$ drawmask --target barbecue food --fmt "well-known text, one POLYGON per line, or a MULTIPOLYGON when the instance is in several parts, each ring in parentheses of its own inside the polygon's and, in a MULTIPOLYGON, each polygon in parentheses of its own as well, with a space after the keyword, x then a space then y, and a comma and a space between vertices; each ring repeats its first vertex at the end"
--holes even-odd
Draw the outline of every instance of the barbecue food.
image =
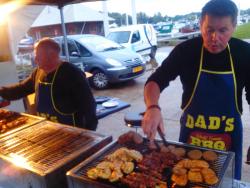
POLYGON ((167 148, 172 152, 175 148, 175 146, 173 145, 168 145, 167 148))
POLYGON ((19 126, 26 123, 28 119, 28 118, 23 116, 20 114, 16 112, 9 111, 4 109, 0 109, 0 133, 3 133, 9 130, 19 126))
POLYGON ((121 169, 125 174, 127 174, 131 173, 134 169, 134 163, 132 162, 124 162, 123 164, 122 162, 121 169))
POLYGON ((173 173, 180 176, 181 175, 183 175, 187 173, 187 169, 176 166, 173 168, 173 173))
POLYGON ((111 175, 111 169, 109 168, 97 168, 97 173, 98 177, 102 178, 103 179, 109 179, 111 175))
POLYGON ((135 172, 130 173, 126 176, 121 178, 121 182, 124 184, 128 185, 128 187, 137 188, 146 187, 144 188, 166 187, 166 183, 162 182, 167 180, 164 178, 163 171, 171 166, 172 168, 177 161, 177 158, 173 153, 169 152, 163 152, 151 151, 151 152, 144 155, 142 160, 138 162, 137 163, 137 171, 135 172))
POLYGON ((153 140, 149 142, 148 145, 148 146, 150 150, 154 150, 158 149, 157 145, 155 144, 154 140, 153 140))
POLYGON ((167 184, 159 179, 147 174, 139 172, 134 172, 128 175, 124 178, 121 179, 121 182, 129 186, 127 187, 134 188, 157 188, 155 187, 163 188, 167 188, 167 184))
POLYGON ((160 144, 160 152, 166 153, 170 152, 170 149, 166 146, 164 144, 160 144))
POLYGON ((199 171, 193 171, 191 170, 193 169, 189 170, 188 175, 188 180, 192 182, 196 182, 199 183, 203 182, 203 178, 201 172, 199 171))
POLYGON ((173 169, 173 174, 171 178, 173 182, 180 186, 184 186, 186 185, 188 181, 195 183, 202 183, 204 182, 208 184, 209 185, 213 185, 217 183, 219 181, 217 175, 216 177, 216 173, 210 168, 209 169, 209 165, 206 161, 202 160, 198 160, 184 159, 177 163, 173 169))
POLYGON ((217 160, 218 156, 217 155, 214 151, 205 151, 205 153, 204 151, 202 155, 205 160, 209 161, 213 161, 217 160))
POLYGON ((141 161, 143 157, 141 153, 135 150, 130 150, 127 148, 123 147, 119 149, 118 149, 110 155, 106 156, 105 160, 99 163, 95 168, 91 168, 91 169, 87 171, 87 176, 92 179, 96 179, 100 178, 103 179, 107 179, 111 182, 114 182, 119 180, 126 174, 132 173, 134 169, 134 165, 133 161, 137 162, 141 161))
POLYGON ((189 154, 187 154, 190 159, 201 159, 202 155, 202 152, 199 150, 192 150, 187 153, 189 154))
MULTIPOLYGON (((83 187, 87 184, 93 184, 93 187, 122 187, 126 188, 133 187, 143 188, 141 187, 149 188, 150 182, 146 183, 150 176, 153 182, 158 181, 167 182, 169 188, 174 187, 178 188, 183 187, 197 188, 206 187, 220 187, 222 178, 233 178, 233 154, 230 152, 213 151, 218 155, 218 159, 213 162, 205 161, 204 158, 197 160, 188 159, 187 153, 184 157, 179 157, 172 152, 179 148, 183 148, 186 153, 191 150, 198 149, 202 152, 209 150, 204 148, 199 148, 189 145, 169 141, 167 145, 160 141, 155 140, 158 148, 157 150, 150 150, 148 147, 149 140, 145 139, 143 143, 139 145, 137 145, 132 142, 120 145, 119 143, 115 142, 91 160, 86 161, 70 172, 72 173, 71 178, 74 185, 83 187), (105 180, 98 178, 94 181, 89 179, 86 172, 91 168, 102 161, 107 160, 107 156, 113 154, 127 153, 127 149, 139 151, 143 154, 143 158, 140 162, 130 161, 126 163, 132 162, 134 165, 134 170, 129 173, 124 169, 124 164, 123 162, 120 168, 123 175, 117 182, 113 183, 111 179, 105 180), (215 172, 210 175, 212 177, 210 182, 203 174, 202 170, 209 168, 215 172), (227 164, 226 160, 230 160, 230 168, 227 168, 227 164), (122 148, 122 151, 116 152, 118 148, 122 148)), ((155 188, 159 188, 159 185, 153 186, 155 188)), ((117 162, 117 167, 120 166, 117 162)), ((125 167, 129 168, 130 166, 125 167)))
POLYGON ((180 158, 185 156, 186 152, 187 151, 183 148, 175 148, 171 150, 172 153, 176 155, 176 156, 180 158))
POLYGON ((111 182, 115 182, 119 180, 119 179, 123 177, 123 172, 122 174, 121 170, 117 170, 119 169, 112 171, 111 176, 110 174, 109 181, 111 182))
POLYGON ((206 183, 210 185, 214 185, 215 184, 219 181, 218 178, 213 170, 209 168, 203 168, 201 172, 203 176, 206 183))
POLYGON ((171 176, 171 180, 177 184, 177 185, 181 186, 185 186, 186 185, 188 181, 188 177, 187 174, 182 175, 178 175, 180 176, 174 174, 171 176))
POLYGON ((134 160, 137 161, 141 161, 143 157, 141 153, 135 150, 130 150, 127 148, 123 147, 117 150, 113 153, 109 155, 106 157, 108 160, 113 162, 113 161, 117 160, 126 161, 130 161, 134 160))
POLYGON ((118 141, 118 143, 123 144, 131 142, 133 142, 137 144, 141 144, 143 141, 143 137, 137 133, 133 131, 130 131, 124 134, 119 136, 118 141))
POLYGON ((97 168, 91 168, 91 169, 87 171, 87 176, 92 179, 97 179, 98 177, 98 172, 97 168))
POLYGON ((151 177, 153 177, 157 179, 162 181, 165 178, 163 174, 164 170, 168 168, 172 168, 177 161, 177 159, 175 155, 170 152, 166 153, 153 151, 149 153, 145 155, 144 155, 143 159, 137 165, 138 168, 136 169, 142 174, 146 174, 151 177))

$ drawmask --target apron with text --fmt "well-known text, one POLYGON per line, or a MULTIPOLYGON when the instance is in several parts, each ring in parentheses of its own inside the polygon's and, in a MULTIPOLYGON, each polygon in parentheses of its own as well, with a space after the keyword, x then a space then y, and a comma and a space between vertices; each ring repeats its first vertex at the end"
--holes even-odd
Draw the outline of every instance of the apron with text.
POLYGON ((58 70, 60 66, 59 66, 56 71, 53 77, 52 82, 52 83, 47 82, 43 82, 39 80, 38 87, 38 94, 36 99, 37 103, 37 114, 42 117, 44 117, 49 120, 54 122, 58 122, 64 124, 71 125, 75 126, 75 120, 74 113, 66 113, 68 114, 59 111, 56 107, 55 104, 53 97, 53 86, 56 75, 58 70))
POLYGON ((214 149, 235 152, 235 179, 241 179, 242 153, 242 129, 241 114, 238 108, 237 99, 236 79, 231 55, 229 45, 228 47, 230 58, 231 71, 223 72, 211 71, 203 69, 203 46, 201 51, 200 66, 198 75, 192 95, 184 109, 180 122, 181 122, 180 141, 194 145, 214 149))

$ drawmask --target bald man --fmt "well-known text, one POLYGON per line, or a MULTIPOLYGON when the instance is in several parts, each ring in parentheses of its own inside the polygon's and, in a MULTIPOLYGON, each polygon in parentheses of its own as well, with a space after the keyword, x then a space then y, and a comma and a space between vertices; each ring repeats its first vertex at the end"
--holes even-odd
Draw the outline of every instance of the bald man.
POLYGON ((37 115, 38 115, 52 121, 74 126, 91 130, 96 130, 97 124, 98 123, 96 115, 96 104, 92 93, 85 75, 82 71, 70 63, 61 61, 59 55, 60 51, 60 47, 53 39, 47 38, 43 38, 35 44, 34 52, 35 56, 35 62, 37 67, 28 78, 19 83, 13 85, 2 87, 0 89, 0 94, 4 99, 11 100, 19 99, 35 92, 35 108, 37 115))

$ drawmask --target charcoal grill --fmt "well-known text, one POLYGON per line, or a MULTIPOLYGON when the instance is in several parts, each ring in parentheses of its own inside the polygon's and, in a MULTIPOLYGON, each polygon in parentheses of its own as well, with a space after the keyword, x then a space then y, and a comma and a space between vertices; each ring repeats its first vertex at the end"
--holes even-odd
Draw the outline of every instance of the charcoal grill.
MULTIPOLYGON (((120 148, 125 146, 131 149, 135 149, 143 153, 148 153, 148 141, 144 139, 144 143, 141 145, 120 145, 117 141, 113 142, 98 152, 69 171, 67 173, 67 177, 69 188, 114 188, 127 187, 119 182, 113 183, 103 180, 93 180, 87 177, 87 171, 94 167, 104 159, 104 157, 112 153, 116 150, 120 148)), ((215 151, 218 155, 218 159, 211 164, 211 168, 214 169, 219 179, 219 181, 216 185, 212 186, 208 186, 207 184, 203 183, 189 183, 187 187, 201 186, 202 187, 224 188, 233 187, 234 167, 234 153, 231 152, 215 151)), ((168 141, 169 144, 176 146, 185 148, 187 152, 192 149, 198 149, 202 151, 206 151, 210 149, 197 147, 177 142, 168 141)), ((158 145, 163 143, 159 140, 157 140, 158 145)), ((171 184, 168 184, 168 188, 172 186, 171 184)))
POLYGON ((37 124, 13 133, 0 137, 0 186, 7 188, 15 187, 22 188, 56 188, 67 187, 65 172, 81 161, 85 159, 112 141, 112 136, 104 136, 95 132, 59 124, 46 121, 44 121, 37 124))

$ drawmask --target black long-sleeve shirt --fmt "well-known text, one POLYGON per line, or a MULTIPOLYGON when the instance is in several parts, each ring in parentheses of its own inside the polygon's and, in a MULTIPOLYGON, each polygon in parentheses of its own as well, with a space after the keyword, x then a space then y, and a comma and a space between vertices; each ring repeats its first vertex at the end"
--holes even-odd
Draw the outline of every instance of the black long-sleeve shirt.
MULTIPOLYGON (((61 112, 66 113, 76 113, 76 124, 78 127, 85 128, 91 130, 95 130, 97 126, 98 121, 96 115, 96 104, 87 80, 84 73, 79 69, 73 65, 64 61, 60 66, 60 68, 55 78, 53 86, 53 96, 56 106, 61 112)), ((0 88, 0 95, 4 98, 8 100, 14 100, 19 99, 28 95, 35 92, 39 92, 35 89, 37 86, 39 77, 40 81, 47 82, 52 82, 53 77, 55 72, 50 73, 47 75, 40 69, 36 68, 28 78, 17 84, 0 88)))
MULTIPOLYGON (((154 81, 159 85, 161 92, 168 86, 170 82, 179 76, 183 86, 182 102, 181 107, 183 108, 187 103, 192 93, 198 75, 201 53, 202 44, 203 42, 201 36, 193 39, 188 40, 178 45, 174 48, 170 54, 163 62, 161 66, 157 69, 155 73, 151 75, 147 81, 147 83, 150 81, 154 81)), ((238 39, 232 38, 229 42, 230 49, 233 61, 234 68, 236 77, 237 89, 237 100, 239 107, 239 109, 242 113, 242 94, 244 87, 246 92, 246 98, 249 105, 250 101, 250 44, 238 39)), ((214 71, 227 71, 231 70, 230 62, 230 58, 228 49, 226 49, 218 54, 212 54, 205 50, 204 51, 203 61, 204 65, 203 67, 209 70, 214 71)))

